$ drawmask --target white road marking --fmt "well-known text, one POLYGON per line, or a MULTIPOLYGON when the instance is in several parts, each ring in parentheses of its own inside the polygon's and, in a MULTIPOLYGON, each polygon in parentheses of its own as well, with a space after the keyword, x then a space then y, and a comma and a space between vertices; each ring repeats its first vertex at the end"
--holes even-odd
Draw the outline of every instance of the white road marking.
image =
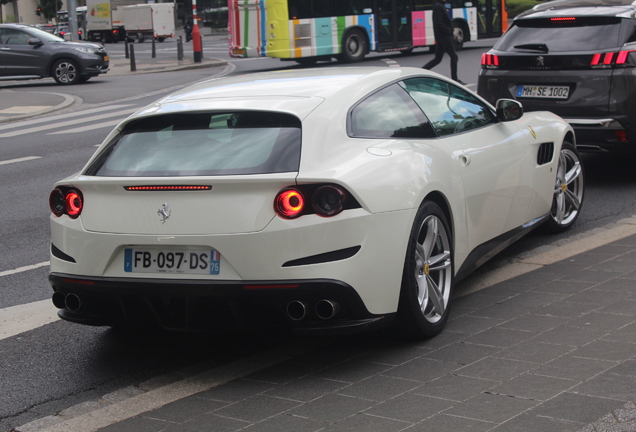
POLYGON ((42 157, 36 156, 28 156, 30 157, 26 157, 14 159, 10 160, 0 161, 0 165, 4 165, 9 164, 21 162, 31 160, 38 159, 42 157))
POLYGON ((72 129, 66 129, 61 131, 49 133, 46 135, 65 134, 77 133, 108 127, 112 127, 120 123, 124 119, 119 119, 113 121, 95 124, 81 127, 72 129))
POLYGON ((45 261, 47 262, 42 262, 37 264, 26 266, 11 270, 0 272, 0 277, 11 275, 31 270, 50 265, 50 261, 45 261))
POLYGON ((132 106, 132 104, 122 104, 118 105, 112 105, 95 108, 63 114, 41 118, 29 120, 22 121, 0 126, 0 130, 4 130, 36 124, 46 122, 59 120, 64 119, 71 117, 76 117, 79 115, 95 114, 94 113, 118 109, 132 106))
POLYGON ((40 327, 58 320, 57 309, 49 299, 39 301, 21 305, 0 309, 0 340, 8 338, 40 327))
POLYGON ((8 108, 1 110, 0 109, 0 113, 7 114, 26 114, 41 111, 52 107, 50 106, 16 106, 8 108))
POLYGON ((114 112, 89 117, 85 117, 52 124, 34 127, 0 134, 0 138, 5 138, 37 132, 43 131, 51 129, 55 129, 67 126, 94 121, 117 116, 121 116, 123 121, 123 115, 130 114, 141 108, 136 107, 131 109, 121 110, 114 112))

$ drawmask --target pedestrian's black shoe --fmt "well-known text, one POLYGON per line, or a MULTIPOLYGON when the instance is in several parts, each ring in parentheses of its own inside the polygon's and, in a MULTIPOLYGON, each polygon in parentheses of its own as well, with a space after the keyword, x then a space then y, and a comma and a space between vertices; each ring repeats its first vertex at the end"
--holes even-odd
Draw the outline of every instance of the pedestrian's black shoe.
POLYGON ((468 84, 458 79, 454 81, 456 81, 456 82, 462 85, 466 85, 468 84))

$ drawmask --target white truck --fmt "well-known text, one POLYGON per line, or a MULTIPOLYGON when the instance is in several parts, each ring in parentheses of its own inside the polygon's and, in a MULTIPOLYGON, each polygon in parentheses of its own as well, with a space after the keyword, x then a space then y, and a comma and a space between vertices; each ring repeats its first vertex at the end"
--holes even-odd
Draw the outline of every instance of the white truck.
POLYGON ((167 37, 174 37, 175 30, 174 7, 174 3, 150 3, 125 6, 123 8, 123 13, 124 25, 128 38, 136 38, 138 42, 142 42, 147 38, 156 38, 159 42, 163 42, 167 37))
POLYGON ((120 40, 125 40, 126 34, 120 11, 117 10, 116 3, 108 0, 86 0, 86 39, 91 41, 112 42, 116 42, 120 40))

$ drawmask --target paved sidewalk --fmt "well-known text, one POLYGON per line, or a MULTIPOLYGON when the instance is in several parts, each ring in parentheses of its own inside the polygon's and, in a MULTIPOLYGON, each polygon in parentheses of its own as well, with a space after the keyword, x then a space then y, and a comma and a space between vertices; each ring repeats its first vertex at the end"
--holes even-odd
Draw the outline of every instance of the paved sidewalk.
POLYGON ((222 431, 384 431, 632 432, 636 429, 636 221, 633 217, 604 233, 589 236, 522 261, 537 268, 456 299, 448 326, 439 336, 424 342, 397 341, 385 334, 370 334, 339 338, 311 352, 288 353, 280 363, 265 355, 262 370, 241 373, 238 365, 223 374, 208 371, 154 390, 128 389, 130 398, 105 406, 84 407, 86 413, 70 419, 52 417, 15 429, 22 432, 43 431, 155 432, 222 431), (601 238, 608 244, 588 248, 601 238), (166 404, 165 395, 179 394, 166 404))

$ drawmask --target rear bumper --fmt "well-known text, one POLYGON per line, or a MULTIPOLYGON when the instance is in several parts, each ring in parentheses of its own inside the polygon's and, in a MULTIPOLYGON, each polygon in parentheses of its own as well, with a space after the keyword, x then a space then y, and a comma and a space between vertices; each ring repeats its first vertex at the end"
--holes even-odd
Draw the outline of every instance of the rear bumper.
POLYGON ((155 279, 135 279, 92 277, 79 277, 75 275, 50 273, 49 281, 55 293, 58 307, 63 306, 57 314, 64 320, 87 325, 141 328, 150 327, 179 331, 216 332, 250 331, 268 325, 286 326, 298 334, 338 334, 365 331, 386 326, 392 321, 394 314, 378 315, 371 314, 356 291, 346 283, 332 280, 236 281, 218 281, 155 279), (329 300, 338 306, 338 311, 329 319, 320 318, 314 309, 319 300, 329 300), (295 301, 306 305, 306 312, 302 318, 296 315, 292 318, 287 311, 288 304, 295 301), (60 300, 71 294, 77 296, 78 301, 70 309, 60 304, 60 300))
MULTIPOLYGON (((577 147, 582 151, 625 152, 636 152, 636 134, 633 123, 636 116, 636 110, 632 100, 632 90, 630 86, 622 82, 622 76, 612 75, 612 71, 551 71, 507 70, 487 70, 481 69, 478 82, 478 93, 492 104, 501 98, 510 98, 519 100, 523 105, 525 111, 550 111, 560 116, 572 126, 575 132, 577 147), (571 92, 568 100, 517 97, 516 93, 519 85, 529 84, 552 85, 570 85, 571 92)), ((620 71, 621 75, 632 70, 620 71)))

